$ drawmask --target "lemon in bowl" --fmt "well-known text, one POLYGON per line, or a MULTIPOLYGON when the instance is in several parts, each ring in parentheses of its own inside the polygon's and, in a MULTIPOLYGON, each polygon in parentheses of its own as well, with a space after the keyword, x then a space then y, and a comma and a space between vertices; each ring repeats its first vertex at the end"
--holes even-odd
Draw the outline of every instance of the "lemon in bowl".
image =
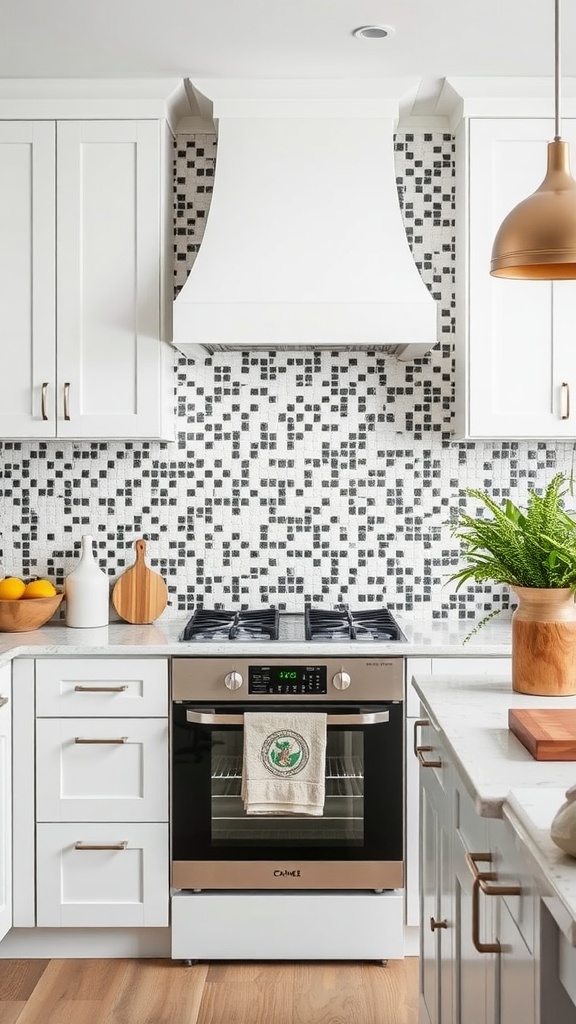
POLYGON ((54 615, 64 596, 48 579, 37 579, 27 583, 17 577, 6 577, 0 581, 0 632, 18 632, 34 630, 44 625, 54 615))

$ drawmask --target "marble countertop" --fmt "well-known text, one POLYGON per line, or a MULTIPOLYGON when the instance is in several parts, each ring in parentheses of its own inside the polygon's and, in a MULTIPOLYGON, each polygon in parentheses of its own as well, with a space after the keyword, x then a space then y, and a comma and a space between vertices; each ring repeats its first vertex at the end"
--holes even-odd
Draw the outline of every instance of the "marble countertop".
MULTIPOLYGON (((178 638, 189 616, 185 614, 178 617, 162 617, 149 625, 132 625, 116 621, 105 627, 86 629, 70 628, 55 620, 38 630, 22 633, 0 633, 0 663, 22 656, 77 655, 142 656, 194 655, 206 657, 230 654, 230 645, 226 643, 181 643, 178 638)), ((305 655, 344 656, 394 655, 403 657, 418 656, 510 656, 511 644, 510 613, 504 613, 488 623, 466 642, 466 638, 475 625, 471 620, 425 618, 418 620, 398 615, 397 619, 406 637, 406 642, 390 643, 334 643, 306 642, 305 655)), ((270 643, 235 643, 234 652, 239 656, 260 656, 271 651, 270 643)), ((302 643, 297 641, 274 641, 274 653, 279 656, 304 654, 302 643)))
POLYGON ((576 707, 576 697, 536 697, 514 693, 506 676, 458 677, 423 675, 413 680, 413 685, 428 715, 437 727, 452 758, 452 762, 481 816, 507 819, 549 891, 550 909, 569 941, 576 946, 576 860, 559 850, 550 838, 550 826, 555 813, 564 801, 566 790, 576 783, 576 762, 536 761, 508 728, 508 708, 576 707))

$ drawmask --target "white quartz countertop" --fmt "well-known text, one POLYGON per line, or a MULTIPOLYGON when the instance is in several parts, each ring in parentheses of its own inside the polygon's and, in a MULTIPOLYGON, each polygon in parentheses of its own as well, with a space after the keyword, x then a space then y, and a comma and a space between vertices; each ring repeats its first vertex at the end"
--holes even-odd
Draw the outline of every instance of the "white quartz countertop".
MULTIPOLYGON (((76 655, 143 656, 195 656, 206 657, 230 654, 231 648, 229 643, 181 643, 178 639, 190 615, 184 614, 178 617, 162 617, 151 625, 132 625, 116 621, 105 627, 86 629, 70 628, 59 622, 50 622, 39 630, 22 633, 0 633, 0 663, 22 656, 76 655)), ((446 619, 428 619, 414 620, 398 615, 397 619, 407 638, 407 642, 389 643, 332 643, 285 641, 271 642, 234 643, 234 652, 239 656, 271 654, 272 646, 275 655, 371 656, 376 655, 409 657, 416 656, 509 656, 511 647, 510 613, 504 613, 488 623, 468 641, 463 642, 475 624, 472 620, 446 619)))
POLYGON ((566 790, 576 783, 576 762, 536 761, 508 728, 508 708, 576 707, 576 697, 535 697, 515 693, 507 676, 489 676, 457 677, 422 675, 412 681, 427 714, 436 726, 451 756, 454 766, 481 816, 503 818, 508 821, 541 877, 548 887, 551 911, 570 942, 576 946, 576 860, 559 850, 550 838, 550 826, 555 813, 564 801, 566 790))

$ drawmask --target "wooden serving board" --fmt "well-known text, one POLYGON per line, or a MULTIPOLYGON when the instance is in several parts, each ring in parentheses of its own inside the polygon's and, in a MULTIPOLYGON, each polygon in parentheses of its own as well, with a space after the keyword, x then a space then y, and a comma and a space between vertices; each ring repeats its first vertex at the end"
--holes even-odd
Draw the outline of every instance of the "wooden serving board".
POLYGON ((135 541, 136 559, 134 566, 124 572, 117 581, 112 592, 112 603, 119 616, 126 621, 135 624, 144 624, 153 622, 162 612, 166 606, 168 598, 167 587, 162 577, 145 565, 146 543, 144 539, 135 541))
POLYGON ((509 728, 536 760, 557 761, 576 761, 576 708, 570 709, 509 709, 508 722, 509 728))

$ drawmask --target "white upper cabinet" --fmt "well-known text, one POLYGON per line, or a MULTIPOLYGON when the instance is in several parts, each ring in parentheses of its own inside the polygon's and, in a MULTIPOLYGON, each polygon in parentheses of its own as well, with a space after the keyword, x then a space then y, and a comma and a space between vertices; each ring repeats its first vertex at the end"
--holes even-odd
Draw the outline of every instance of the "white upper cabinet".
POLYGON ((0 348, 0 371, 4 384, 0 423, 0 437, 57 438, 173 438, 173 386, 172 375, 173 349, 162 340, 170 337, 171 283, 171 175, 172 139, 166 122, 161 119, 71 120, 0 121, 0 306, 3 312, 3 342, 0 348))
MULTIPOLYGON (((576 309, 576 282, 522 281, 491 278, 489 268, 493 241, 500 223, 515 205, 536 190, 546 174, 547 145, 554 135, 553 119, 544 118, 468 117, 459 124, 456 137, 457 167, 456 199, 457 205, 456 267, 457 275, 456 375, 454 436, 460 438, 576 438, 576 348, 574 344, 574 316, 576 309)), ((564 121, 562 136, 572 144, 572 153, 576 152, 576 122, 564 121)))

